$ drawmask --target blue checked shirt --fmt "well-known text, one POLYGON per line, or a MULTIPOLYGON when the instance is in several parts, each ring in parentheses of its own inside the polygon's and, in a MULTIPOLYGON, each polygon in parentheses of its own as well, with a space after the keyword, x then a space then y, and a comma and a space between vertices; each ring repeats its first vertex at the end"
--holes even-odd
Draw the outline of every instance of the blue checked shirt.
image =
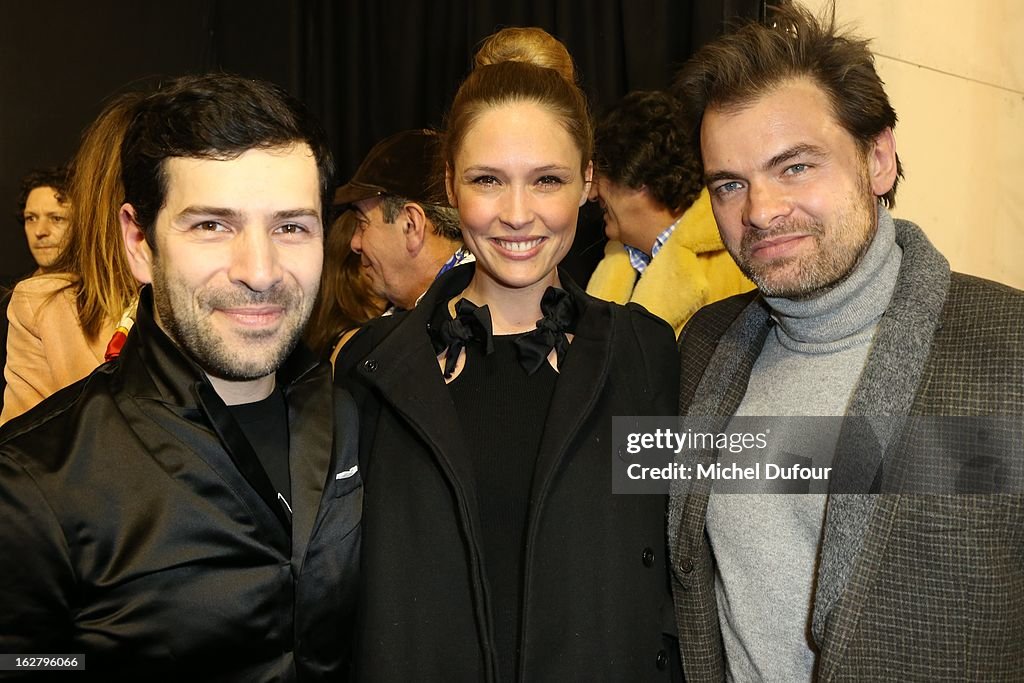
POLYGON ((658 253, 673 233, 679 223, 680 218, 673 223, 656 237, 650 256, 641 250, 628 245, 624 245, 632 266, 638 273, 642 274, 651 261, 658 253))

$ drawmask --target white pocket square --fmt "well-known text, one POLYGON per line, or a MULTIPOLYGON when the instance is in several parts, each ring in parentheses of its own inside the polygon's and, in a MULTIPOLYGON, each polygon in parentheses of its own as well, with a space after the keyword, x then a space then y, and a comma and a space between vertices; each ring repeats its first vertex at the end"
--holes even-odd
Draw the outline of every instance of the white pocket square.
POLYGON ((358 469, 358 465, 355 465, 350 468, 346 470, 336 473, 336 480, 341 480, 349 478, 353 476, 357 473, 358 469))

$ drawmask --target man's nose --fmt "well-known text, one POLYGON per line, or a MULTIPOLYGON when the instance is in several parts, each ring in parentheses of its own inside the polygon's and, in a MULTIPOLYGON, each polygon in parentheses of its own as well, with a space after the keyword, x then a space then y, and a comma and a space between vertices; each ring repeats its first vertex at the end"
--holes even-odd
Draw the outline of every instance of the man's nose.
POLYGON ((38 238, 42 238, 51 234, 53 227, 49 219, 44 217, 34 222, 33 229, 33 234, 38 238))
POLYGON ((353 233, 349 245, 352 252, 362 255, 362 245, 361 228, 357 227, 353 233))
POLYGON ((588 201, 596 201, 600 198, 599 187, 599 180, 595 177, 590 183, 588 189, 588 201))
POLYGON ((752 182, 747 190, 744 221, 749 226, 762 230, 767 230, 773 227, 777 220, 788 215, 791 210, 791 204, 786 193, 778 187, 772 187, 770 183, 752 182))
POLYGON ((231 281, 239 283, 254 291, 264 291, 270 289, 282 280, 283 275, 278 247, 267 233, 255 230, 251 231, 246 230, 234 243, 231 263, 228 275, 231 281))

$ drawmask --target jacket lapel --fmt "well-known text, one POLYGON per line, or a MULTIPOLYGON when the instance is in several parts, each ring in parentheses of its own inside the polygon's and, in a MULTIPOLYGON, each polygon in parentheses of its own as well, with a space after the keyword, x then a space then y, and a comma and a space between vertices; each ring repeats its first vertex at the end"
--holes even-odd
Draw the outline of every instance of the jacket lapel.
POLYGON ((532 509, 538 510, 543 508, 545 498, 555 474, 570 445, 593 410, 600 397, 600 390, 605 384, 610 367, 613 332, 615 328, 613 307, 590 306, 586 296, 564 273, 560 273, 563 288, 570 292, 580 308, 576 331, 555 385, 539 450, 531 489, 532 509))
MULTIPOLYGON (((771 326, 769 310, 759 295, 743 311, 730 326, 720 340, 708 364, 689 406, 681 406, 681 415, 691 418, 709 418, 701 427, 714 432, 723 431, 738 408, 746 391, 752 369, 760 353, 771 326)), ((710 489, 709 480, 702 480, 706 485, 690 488, 685 480, 672 480, 670 488, 669 527, 669 538, 674 541, 674 553, 689 554, 698 547, 705 528, 683 528, 682 519, 704 520, 710 489)), ((714 451, 707 451, 699 454, 694 453, 694 465, 697 458, 708 460, 718 457, 714 451)))
MULTIPOLYGON (((386 336, 357 367, 357 372, 368 384, 377 388, 383 400, 401 415, 431 450, 460 500, 463 514, 475 530, 478 526, 477 502, 471 458, 450 393, 445 383, 427 331, 429 319, 438 298, 436 288, 432 288, 416 308, 406 314, 410 317, 402 323, 403 327, 423 330, 422 335, 393 334, 386 336)), ((472 266, 461 266, 451 271, 453 280, 462 280, 459 276, 472 274, 472 266)))
POLYGON ((686 415, 703 417, 720 416, 730 418, 737 410, 746 392, 753 367, 760 354, 771 325, 771 320, 768 308, 761 297, 756 297, 725 333, 709 363, 694 398, 687 411, 686 415))
POLYGON ((336 438, 340 440, 343 436, 334 432, 341 427, 335 423, 333 407, 333 388, 327 375, 328 369, 324 366, 288 386, 287 396, 289 427, 289 468, 291 483, 292 531, 292 564, 297 575, 301 571, 302 565, 328 480, 336 438))
MULTIPOLYGON (((941 317, 949 287, 950 273, 948 262, 931 244, 918 227, 906 221, 896 220, 896 243, 902 248, 902 259, 896 286, 890 303, 878 326, 867 361, 847 411, 848 416, 867 418, 852 423, 849 428, 859 430, 869 423, 874 447, 838 452, 836 466, 846 466, 855 458, 857 472, 875 474, 883 463, 888 468, 898 464, 902 456, 894 447, 898 440, 895 430, 903 417, 910 413, 941 317)), ((876 502, 872 495, 830 495, 828 504, 819 563, 812 627, 816 642, 823 643, 827 617, 848 584, 861 551, 876 502)), ((877 539, 884 539, 883 520, 879 518, 877 539)), ((858 609, 861 600, 851 599, 846 602, 850 609, 858 609)), ((844 642, 831 642, 828 648, 840 652, 844 642)), ((896 498, 887 502, 886 509, 898 507, 896 498)), ((875 567, 864 566, 860 571, 871 572, 875 567)), ((835 634, 840 640, 850 634, 835 634)), ((864 438, 850 441, 864 443, 864 438)))
MULTIPOLYGON (((125 384, 125 391, 136 401, 154 401, 170 412, 150 411, 146 415, 166 431, 166 435, 152 435, 147 442, 154 457, 160 457, 161 449, 156 445, 170 437, 205 461, 234 491, 254 517, 254 522, 267 530, 268 538, 280 546, 287 547, 291 523, 253 449, 200 368, 185 355, 158 326, 153 317, 151 287, 146 287, 141 291, 135 326, 126 341, 119 360, 122 370, 119 374, 125 384)), ((140 423, 134 428, 141 433, 148 430, 147 425, 140 423)))

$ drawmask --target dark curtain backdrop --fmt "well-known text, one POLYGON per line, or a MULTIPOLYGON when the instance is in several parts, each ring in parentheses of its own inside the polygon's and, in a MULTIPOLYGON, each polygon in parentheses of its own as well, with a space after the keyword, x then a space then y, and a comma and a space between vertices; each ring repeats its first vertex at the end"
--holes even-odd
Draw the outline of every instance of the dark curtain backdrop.
MULTIPOLYGON (((763 0, 379 0, 176 0, 167 3, 132 0, 36 0, 29 2, 2 2, 0 13, 0 200, 10 207, 0 251, 0 282, 7 284, 32 270, 32 261, 13 213, 18 179, 30 168, 69 161, 82 131, 111 95, 130 89, 147 89, 169 76, 220 69, 275 81, 303 100, 323 120, 336 155, 340 183, 346 180, 375 141, 404 128, 441 126, 446 105, 470 67, 472 54, 481 39, 504 25, 542 26, 565 42, 572 53, 595 115, 630 90, 666 88, 677 68, 699 45, 719 34, 730 17, 758 17, 763 0)), ((591 211, 585 212, 569 269, 581 281, 600 256, 603 237, 591 211)))
POLYGON ((320 37, 324 49, 311 60, 323 67, 310 69, 306 89, 323 97, 318 103, 339 150, 338 165, 343 175, 353 170, 374 141, 401 129, 424 126, 440 126, 447 106, 471 66, 472 55, 482 39, 504 26, 541 26, 566 43, 577 65, 581 81, 596 115, 630 90, 666 88, 679 65, 700 45, 720 33, 724 22, 735 16, 757 17, 762 3, 758 0, 529 0, 512 1, 412 3, 400 0, 382 0, 372 3, 313 3, 318 8, 309 15, 320 29, 331 26, 329 33, 320 37))

